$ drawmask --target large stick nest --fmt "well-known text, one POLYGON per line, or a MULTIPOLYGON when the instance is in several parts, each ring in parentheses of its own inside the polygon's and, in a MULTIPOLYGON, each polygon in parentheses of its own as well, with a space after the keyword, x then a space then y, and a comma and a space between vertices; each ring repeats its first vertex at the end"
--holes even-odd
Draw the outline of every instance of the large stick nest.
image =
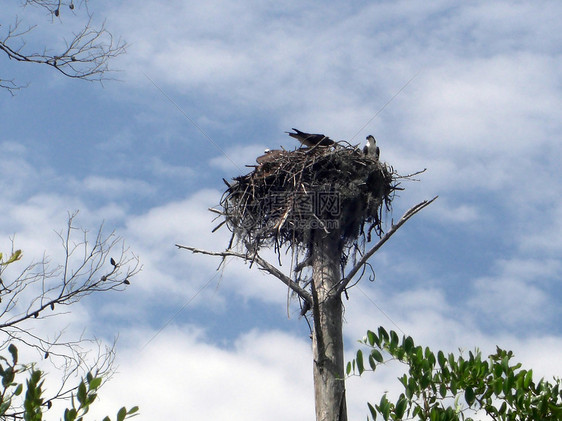
POLYGON ((236 240, 250 250, 257 250, 262 246, 274 246, 277 251, 284 245, 309 250, 315 233, 339 232, 341 247, 356 245, 359 238, 370 241, 372 232, 380 237, 383 232, 381 221, 383 209, 390 210, 393 193, 398 187, 393 168, 348 143, 345 147, 341 142, 329 147, 300 148, 293 151, 275 150, 257 159, 258 163, 249 174, 234 178, 232 183, 225 182, 228 187, 221 199, 222 214, 228 227, 232 232, 229 249, 236 240))

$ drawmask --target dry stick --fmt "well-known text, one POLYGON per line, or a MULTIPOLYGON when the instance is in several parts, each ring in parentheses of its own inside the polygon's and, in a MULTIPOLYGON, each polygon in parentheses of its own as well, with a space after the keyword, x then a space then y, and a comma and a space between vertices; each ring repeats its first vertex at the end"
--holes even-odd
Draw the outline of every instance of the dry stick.
MULTIPOLYGON (((260 269, 265 271, 278 278, 296 293, 303 299, 312 304, 312 297, 310 293, 298 285, 298 284, 275 267, 262 258, 256 253, 252 258, 260 267, 260 269)), ((229 257, 227 256, 237 257, 246 260, 250 260, 246 254, 229 251, 217 252, 200 249, 193 247, 176 244, 177 248, 189 250, 193 253, 199 253, 212 256, 229 257)))
POLYGON ((336 291, 336 295, 341 294, 351 280, 366 262, 408 219, 437 199, 436 195, 433 199, 424 201, 409 209, 400 219, 397 223, 392 225, 390 229, 379 241, 379 242, 368 251, 351 270, 346 277, 341 280, 336 291))

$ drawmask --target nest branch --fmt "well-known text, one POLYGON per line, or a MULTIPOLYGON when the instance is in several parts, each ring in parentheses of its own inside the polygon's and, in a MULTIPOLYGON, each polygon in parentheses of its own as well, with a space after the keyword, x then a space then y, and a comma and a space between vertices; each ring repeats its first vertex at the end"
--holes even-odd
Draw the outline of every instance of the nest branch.
POLYGON ((249 258, 247 254, 236 252, 229 250, 218 252, 205 250, 190 246, 175 244, 180 249, 185 249, 190 251, 195 254, 198 253, 212 256, 227 257, 236 257, 245 260, 249 260, 258 264, 260 270, 267 272, 280 280, 304 300, 312 304, 312 297, 310 293, 298 285, 298 283, 294 281, 264 259, 255 252, 250 260, 249 258))
POLYGON ((338 286, 337 291, 338 294, 342 293, 349 283, 361 268, 366 264, 369 259, 405 222, 418 212, 436 200, 438 196, 436 196, 430 200, 425 200, 409 209, 400 219, 397 223, 392 225, 391 227, 370 250, 366 252, 360 260, 355 264, 346 277, 341 280, 338 286))

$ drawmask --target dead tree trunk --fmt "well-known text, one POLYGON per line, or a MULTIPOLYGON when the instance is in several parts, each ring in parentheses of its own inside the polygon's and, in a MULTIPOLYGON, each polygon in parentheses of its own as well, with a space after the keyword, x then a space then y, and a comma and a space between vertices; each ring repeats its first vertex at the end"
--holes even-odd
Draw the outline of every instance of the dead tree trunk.
POLYGON ((178 245, 193 252, 225 257, 232 256, 248 261, 276 277, 300 297, 303 316, 311 307, 313 315, 312 339, 316 421, 347 421, 342 323, 343 311, 341 296, 372 255, 412 216, 436 199, 425 201, 412 208, 383 234, 381 216, 384 208, 389 211, 394 191, 400 190, 398 181, 412 176, 398 176, 390 166, 379 161, 378 151, 373 154, 364 152, 357 147, 342 141, 336 144, 324 135, 311 135, 295 130, 291 135, 305 144, 316 142, 315 146, 293 150, 274 150, 256 159, 258 164, 252 172, 229 182, 223 179, 228 188, 221 199, 222 209, 210 209, 224 219, 212 232, 225 225, 233 232, 226 251, 214 252, 178 245), (295 265, 291 274, 287 275, 259 255, 260 249, 273 246, 281 265, 281 252, 285 246, 292 251, 295 265), (341 264, 351 250, 359 251, 360 260, 347 262, 354 267, 343 277, 341 264), (369 250, 365 252, 365 244, 371 241, 373 231, 381 239, 369 250), (312 282, 308 282, 308 272, 301 278, 302 269, 312 264, 312 282), (246 252, 236 252, 232 247, 243 244, 246 252), (302 257, 306 257, 304 261, 296 263, 302 257), (321 142, 328 143, 327 148, 321 142))
POLYGON ((340 263, 339 231, 329 236, 317 239, 313 244, 312 253, 313 276, 312 289, 313 330, 312 335, 314 387, 315 392, 316 414, 316 421, 347 421, 345 390, 342 324, 342 307, 341 294, 337 290, 337 285, 341 278, 340 263))

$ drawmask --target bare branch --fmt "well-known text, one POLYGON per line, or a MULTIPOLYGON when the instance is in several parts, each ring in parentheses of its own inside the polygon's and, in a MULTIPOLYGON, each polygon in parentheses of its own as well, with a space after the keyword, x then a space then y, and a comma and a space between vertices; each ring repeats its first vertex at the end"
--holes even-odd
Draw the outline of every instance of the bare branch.
MULTIPOLYGON (((108 236, 103 233, 103 224, 94 236, 74 225, 77 212, 69 215, 67 227, 58 234, 64 251, 63 263, 59 265, 53 265, 45 254, 40 261, 29 264, 16 276, 11 276, 22 251, 14 251, 12 238, 12 257, 0 261, 0 349, 10 343, 17 342, 37 351, 41 359, 46 360, 62 373, 59 383, 54 389, 50 389, 50 397, 45 399, 44 403, 48 408, 53 400, 67 399, 76 394, 76 387, 69 384, 77 376, 83 376, 89 372, 106 380, 113 374, 114 345, 106 346, 100 341, 84 337, 84 332, 77 338, 69 339, 64 330, 48 334, 43 328, 35 329, 37 322, 66 313, 60 310, 63 306, 68 306, 95 292, 124 290, 130 283, 129 279, 141 270, 139 260, 112 231, 108 236)), ((5 416, 23 420, 23 409, 14 402, 5 416)))
MULTIPOLYGON (((99 81, 108 80, 109 60, 126 52, 126 43, 119 39, 114 39, 113 35, 105 27, 105 22, 98 27, 93 26, 91 15, 88 11, 88 21, 81 30, 73 34, 70 40, 65 40, 65 47, 56 53, 49 52, 46 46, 42 52, 30 51, 26 48, 25 36, 35 28, 35 26, 21 28, 21 20, 17 17, 14 24, 9 27, 6 34, 0 40, 0 48, 9 58, 15 61, 47 65, 55 69, 67 77, 92 81, 99 81)), ((24 5, 35 5, 45 8, 54 16, 59 17, 61 6, 65 5, 74 12, 74 1, 28 0, 24 5)), ((16 85, 13 81, 0 79, 0 86, 12 93, 21 86, 16 85)))
MULTIPOLYGON (((129 279, 138 273, 141 269, 138 258, 125 247, 122 240, 113 233, 104 236, 101 227, 90 244, 88 233, 74 226, 75 213, 69 216, 68 224, 65 231, 58 233, 65 253, 63 264, 53 267, 46 256, 39 262, 29 264, 20 274, 10 281, 0 279, 0 333, 4 335, 3 343, 16 340, 36 349, 41 353, 66 360, 65 364, 82 362, 80 345, 87 340, 81 338, 77 341, 62 340, 62 334, 50 339, 41 333, 35 334, 31 325, 39 320, 61 314, 60 307, 72 304, 93 293, 115 290, 124 290, 130 283, 129 279), (114 253, 114 257, 109 256, 114 253)), ((0 277, 7 267, 0 266, 0 277)))
POLYGON ((436 200, 438 196, 436 196, 430 200, 426 200, 409 209, 400 219, 397 223, 392 225, 388 232, 368 251, 362 257, 349 272, 348 275, 341 280, 336 291, 337 294, 341 294, 355 275, 375 252, 410 218, 418 212, 436 200))
POLYGON ((252 260, 253 262, 257 263, 260 269, 269 273, 279 279, 292 290, 303 299, 309 303, 312 303, 312 297, 310 293, 301 287, 289 277, 284 274, 274 266, 269 263, 256 253, 252 255, 251 259, 249 258, 247 254, 231 251, 229 250, 221 252, 209 251, 193 247, 176 244, 176 247, 188 250, 195 254, 198 253, 212 256, 227 257, 236 257, 245 260, 252 260))

